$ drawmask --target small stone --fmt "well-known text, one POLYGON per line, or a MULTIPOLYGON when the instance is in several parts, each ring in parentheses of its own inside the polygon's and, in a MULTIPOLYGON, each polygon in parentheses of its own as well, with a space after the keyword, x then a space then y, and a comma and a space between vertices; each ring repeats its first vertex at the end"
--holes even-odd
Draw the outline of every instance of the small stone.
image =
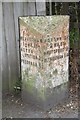
POLYGON ((51 111, 49 111, 49 114, 51 114, 51 111))
POLYGON ((57 110, 57 112, 60 112, 60 110, 57 110))
POLYGON ((73 106, 71 106, 71 109, 73 109, 73 106))
POLYGON ((69 107, 69 104, 65 105, 68 107, 69 107))
POLYGON ((62 112, 64 112, 64 109, 62 109, 62 112))
POLYGON ((69 105, 71 106, 73 104, 70 103, 69 105))
POLYGON ((74 90, 71 89, 70 91, 72 92, 74 90))
POLYGON ((15 102, 18 103, 18 101, 15 102))
POLYGON ((22 103, 21 106, 23 105, 22 103))
POLYGON ((16 88, 19 90, 22 88, 18 87, 16 88))

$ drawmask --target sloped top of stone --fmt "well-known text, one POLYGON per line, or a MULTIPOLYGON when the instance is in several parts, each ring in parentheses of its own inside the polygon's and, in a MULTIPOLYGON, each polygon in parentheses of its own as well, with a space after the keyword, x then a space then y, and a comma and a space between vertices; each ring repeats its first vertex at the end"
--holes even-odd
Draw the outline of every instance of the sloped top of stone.
POLYGON ((34 28, 33 29, 41 34, 47 34, 45 33, 50 34, 55 30, 56 26, 57 27, 62 23, 69 20, 69 16, 67 15, 55 15, 53 16, 34 16, 20 17, 20 19, 22 19, 30 28, 34 28))

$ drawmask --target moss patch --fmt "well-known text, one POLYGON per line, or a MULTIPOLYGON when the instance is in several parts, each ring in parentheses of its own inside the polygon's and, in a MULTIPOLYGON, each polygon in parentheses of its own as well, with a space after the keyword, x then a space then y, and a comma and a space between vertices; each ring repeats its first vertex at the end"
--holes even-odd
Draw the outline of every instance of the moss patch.
POLYGON ((39 97, 43 100, 47 99, 45 97, 46 88, 45 87, 41 87, 39 91, 38 90, 39 96, 39 97))
POLYGON ((35 87, 35 83, 36 79, 35 75, 26 76, 26 74, 24 78, 26 78, 22 81, 24 81, 23 84, 28 92, 33 93, 34 91, 33 90, 35 87))

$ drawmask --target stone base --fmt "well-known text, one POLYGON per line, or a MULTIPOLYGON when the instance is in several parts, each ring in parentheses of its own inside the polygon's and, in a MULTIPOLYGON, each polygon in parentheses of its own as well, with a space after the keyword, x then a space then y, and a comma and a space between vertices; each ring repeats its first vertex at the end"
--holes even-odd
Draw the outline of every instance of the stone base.
POLYGON ((69 82, 65 83, 52 89, 48 88, 47 88, 45 92, 44 90, 44 95, 41 96, 43 97, 40 96, 38 91, 35 89, 31 90, 34 92, 31 93, 24 89, 22 91, 22 98, 24 102, 28 103, 33 104, 37 107, 37 106, 44 110, 47 110, 53 107, 54 106, 55 106, 60 103, 61 103, 66 99, 69 97, 69 82))

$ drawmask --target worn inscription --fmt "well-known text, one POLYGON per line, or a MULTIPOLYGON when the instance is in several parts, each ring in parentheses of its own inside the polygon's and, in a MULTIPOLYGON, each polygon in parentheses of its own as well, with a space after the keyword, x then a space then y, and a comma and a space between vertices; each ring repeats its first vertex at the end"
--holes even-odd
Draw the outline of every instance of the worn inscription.
POLYGON ((47 17, 41 16, 37 17, 34 16, 30 17, 20 17, 20 40, 21 58, 22 77, 24 84, 28 85, 33 86, 38 89, 45 87, 50 87, 52 88, 62 84, 68 81, 68 63, 69 39, 69 17, 67 16, 45 16, 47 17))

